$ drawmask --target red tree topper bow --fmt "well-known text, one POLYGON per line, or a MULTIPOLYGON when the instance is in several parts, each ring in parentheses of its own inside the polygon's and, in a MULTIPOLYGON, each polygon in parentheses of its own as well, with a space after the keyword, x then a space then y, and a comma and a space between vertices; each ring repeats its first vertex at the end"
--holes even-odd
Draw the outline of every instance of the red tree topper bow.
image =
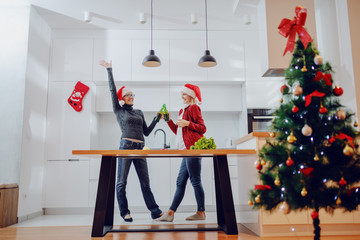
POLYGON ((339 134, 334 137, 330 138, 329 141, 331 143, 333 143, 336 139, 340 139, 343 140, 347 139, 348 142, 354 149, 355 147, 353 143, 353 138, 347 135, 340 132, 339 134))
POLYGON ((324 79, 325 84, 329 86, 332 86, 331 78, 331 74, 323 74, 323 73, 319 71, 316 73, 316 77, 312 80, 319 81, 322 79, 324 79))
POLYGON ((311 100, 311 98, 314 97, 321 97, 325 96, 325 93, 320 92, 316 90, 310 94, 306 96, 305 97, 305 106, 306 108, 309 104, 310 106, 311 100))
POLYGON ((263 191, 266 190, 271 190, 271 186, 267 185, 255 185, 255 190, 259 190, 258 189, 263 191))
POLYGON ((312 171, 313 173, 314 168, 310 167, 308 168, 300 169, 300 174, 301 172, 304 176, 309 177, 307 176, 311 177, 312 175, 312 171))
POLYGON ((306 20, 307 14, 307 9, 303 7, 299 6, 297 6, 295 10, 296 15, 293 20, 288 19, 286 18, 282 19, 282 20, 279 26, 278 25, 279 32, 282 36, 287 37, 289 36, 287 44, 283 55, 285 55, 287 51, 293 52, 295 46, 295 42, 296 32, 298 33, 303 44, 305 49, 307 48, 308 43, 312 41, 311 37, 303 26, 304 26, 306 20))

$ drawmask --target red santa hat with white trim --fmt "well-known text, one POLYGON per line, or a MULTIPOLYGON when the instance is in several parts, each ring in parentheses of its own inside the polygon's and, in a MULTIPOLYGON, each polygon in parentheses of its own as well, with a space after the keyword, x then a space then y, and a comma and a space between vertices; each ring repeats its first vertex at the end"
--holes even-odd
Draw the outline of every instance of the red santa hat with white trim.
POLYGON ((200 89, 198 86, 190 84, 185 84, 182 90, 182 92, 194 98, 197 98, 199 102, 200 105, 202 100, 201 98, 201 94, 200 89))
POLYGON ((119 101, 119 102, 122 107, 125 103, 125 101, 123 99, 124 96, 130 92, 133 92, 128 88, 127 88, 124 86, 123 86, 118 90, 117 94, 119 101))

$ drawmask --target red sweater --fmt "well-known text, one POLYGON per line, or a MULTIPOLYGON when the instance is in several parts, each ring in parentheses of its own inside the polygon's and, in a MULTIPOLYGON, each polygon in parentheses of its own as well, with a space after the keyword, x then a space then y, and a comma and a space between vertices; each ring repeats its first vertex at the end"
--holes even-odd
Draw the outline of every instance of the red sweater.
MULTIPOLYGON (((206 127, 203 120, 200 108, 198 105, 194 104, 187 107, 184 112, 182 119, 186 120, 190 122, 189 126, 185 127, 182 128, 182 133, 184 142, 187 149, 188 149, 197 141, 201 138, 206 131, 206 127)), ((171 120, 167 122, 171 130, 176 134, 177 134, 177 130, 178 126, 171 120)), ((182 108, 179 113, 180 116, 183 110, 182 108)))

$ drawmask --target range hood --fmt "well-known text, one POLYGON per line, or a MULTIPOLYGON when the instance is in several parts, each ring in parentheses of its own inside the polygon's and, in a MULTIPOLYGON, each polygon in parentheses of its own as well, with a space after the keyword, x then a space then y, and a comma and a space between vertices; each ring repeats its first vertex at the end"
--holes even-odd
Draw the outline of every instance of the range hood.
POLYGON ((313 39, 316 38, 316 28, 315 17, 314 0, 301 0, 303 1, 295 0, 261 0, 258 5, 258 9, 260 36, 260 47, 262 47, 262 53, 265 53, 262 60, 262 72, 264 73, 262 77, 283 77, 285 72, 288 67, 292 57, 292 53, 287 52, 285 56, 283 56, 284 50, 288 39, 278 33, 278 26, 283 18, 294 19, 296 6, 300 4, 303 7, 307 8, 307 17, 305 25, 306 29, 313 39))

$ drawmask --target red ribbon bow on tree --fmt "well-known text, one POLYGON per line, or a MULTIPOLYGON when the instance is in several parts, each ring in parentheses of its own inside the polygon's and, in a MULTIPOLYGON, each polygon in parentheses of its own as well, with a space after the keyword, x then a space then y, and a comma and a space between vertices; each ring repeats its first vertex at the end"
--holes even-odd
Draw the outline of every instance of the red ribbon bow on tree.
POLYGON ((321 97, 325 96, 325 93, 320 92, 316 90, 310 94, 306 96, 305 97, 305 106, 306 108, 309 104, 310 106, 311 100, 311 98, 314 97, 321 97))
POLYGON ((329 86, 332 86, 331 78, 331 74, 323 74, 323 73, 319 71, 316 73, 316 77, 312 80, 319 81, 322 79, 324 79, 325 84, 329 86))
POLYGON ((345 134, 340 132, 339 134, 334 137, 331 137, 329 140, 330 143, 333 143, 336 139, 340 139, 343 140, 347 139, 348 142, 354 149, 355 147, 353 143, 353 138, 345 134))
POLYGON ((304 176, 308 177, 311 177, 312 175, 312 171, 313 173, 314 168, 310 167, 308 168, 300 169, 300 174, 301 172, 304 176))
POLYGON ((255 185, 255 190, 259 190, 258 189, 263 191, 266 190, 271 190, 271 186, 267 185, 255 185))
POLYGON ((297 6, 295 10, 296 15, 293 20, 288 19, 286 18, 282 19, 282 20, 278 27, 279 31, 279 32, 282 36, 287 37, 289 36, 287 44, 283 55, 285 55, 287 51, 293 52, 295 46, 295 42, 296 32, 298 33, 303 44, 305 49, 307 48, 308 43, 312 41, 311 37, 304 27, 303 27, 305 23, 307 15, 307 9, 303 7, 299 6, 297 6))

